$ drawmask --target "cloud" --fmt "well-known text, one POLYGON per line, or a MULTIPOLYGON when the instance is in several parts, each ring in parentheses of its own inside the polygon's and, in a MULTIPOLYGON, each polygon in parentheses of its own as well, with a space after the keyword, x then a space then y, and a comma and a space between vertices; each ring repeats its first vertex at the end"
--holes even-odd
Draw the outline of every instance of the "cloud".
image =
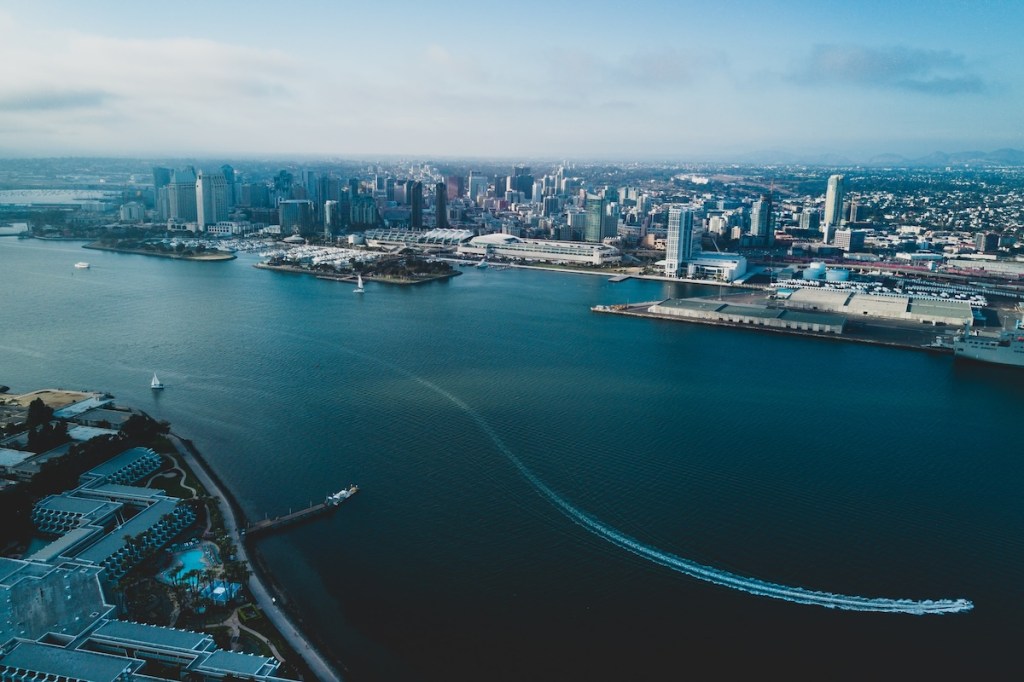
POLYGON ((813 47, 804 64, 790 73, 789 80, 806 85, 851 85, 868 88, 882 88, 937 95, 974 94, 987 91, 990 85, 979 75, 971 72, 964 57, 948 50, 931 50, 901 47, 873 48, 845 45, 818 45, 813 47))
POLYGON ((114 96, 110 93, 100 89, 79 90, 38 89, 18 92, 7 92, 0 95, 0 109, 11 111, 54 111, 100 107, 114 96))

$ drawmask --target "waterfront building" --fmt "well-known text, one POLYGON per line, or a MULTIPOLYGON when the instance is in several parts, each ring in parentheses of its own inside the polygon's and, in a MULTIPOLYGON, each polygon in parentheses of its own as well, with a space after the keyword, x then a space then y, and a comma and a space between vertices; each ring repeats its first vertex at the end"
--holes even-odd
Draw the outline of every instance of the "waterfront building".
POLYGON ((839 226, 842 219, 843 211, 843 204, 845 189, 845 176, 840 174, 834 174, 829 177, 827 184, 824 212, 824 222, 826 226, 839 226))
POLYGON ((308 233, 312 228, 314 219, 313 212, 313 203, 309 200, 285 200, 278 203, 279 219, 279 224, 283 233, 308 233))
POLYGON ((617 235, 618 212, 617 205, 610 202, 604 194, 589 194, 585 195, 584 219, 582 230, 582 240, 588 242, 599 242, 608 237, 613 237, 617 235))
POLYGON ((668 225, 666 235, 666 243, 665 276, 679 277, 682 271, 683 264, 700 254, 700 230, 694 228, 693 214, 689 209, 678 207, 669 207, 668 212, 668 225))
POLYGON ((195 191, 196 201, 196 220, 200 230, 205 229, 207 225, 227 220, 229 216, 229 197, 227 183, 223 174, 217 172, 209 174, 199 171, 196 177, 195 191))
POLYGON ((507 258, 519 260, 552 262, 570 264, 608 265, 621 262, 621 253, 617 248, 599 243, 574 242, 524 239, 512 235, 496 233, 474 237, 458 247, 458 254, 474 258, 487 257, 507 258))
POLYGON ((166 187, 168 206, 168 220, 178 223, 195 223, 197 219, 196 176, 192 167, 182 170, 177 170, 173 172, 171 180, 166 187))
POLYGON ((139 223, 145 219, 145 210, 143 205, 138 202, 128 202, 120 207, 119 212, 119 218, 120 222, 139 223))
POLYGON ((399 229, 374 229, 366 230, 364 237, 366 244, 375 248, 389 248, 406 246, 419 247, 452 247, 469 240, 474 236, 473 231, 465 229, 450 229, 417 230, 399 229))

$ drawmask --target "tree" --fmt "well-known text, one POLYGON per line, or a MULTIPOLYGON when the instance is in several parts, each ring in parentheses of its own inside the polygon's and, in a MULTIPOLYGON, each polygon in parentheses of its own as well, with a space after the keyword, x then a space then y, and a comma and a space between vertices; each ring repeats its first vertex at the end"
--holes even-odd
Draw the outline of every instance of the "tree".
POLYGON ((26 423, 26 427, 31 429, 42 424, 48 423, 53 417, 53 409, 45 404, 40 398, 36 398, 29 404, 27 414, 26 423))

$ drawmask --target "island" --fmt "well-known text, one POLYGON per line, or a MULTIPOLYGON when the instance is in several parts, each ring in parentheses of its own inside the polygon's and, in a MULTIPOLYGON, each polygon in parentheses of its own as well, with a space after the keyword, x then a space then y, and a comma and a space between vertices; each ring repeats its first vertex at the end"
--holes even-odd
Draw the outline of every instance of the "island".
POLYGON ((96 241, 83 245, 83 248, 153 256, 181 260, 204 261, 223 261, 236 259, 236 254, 225 251, 207 249, 204 244, 198 243, 193 246, 181 241, 174 243, 160 241, 142 240, 124 240, 96 241))
MULTIPOLYGON (((0 529, 0 591, 11 606, 6 625, 0 623, 0 641, 11 643, 0 655, 0 665, 16 666, 23 657, 59 676, 99 664, 98 651, 111 666, 152 679, 341 680, 339 673, 302 631, 299 614, 287 612, 288 599, 273 582, 246 528, 251 527, 240 507, 191 441, 174 433, 169 423, 156 421, 140 410, 117 404, 109 393, 45 389, 19 395, 0 393, 0 510, 6 521, 0 529)), ((339 492, 330 491, 307 522, 335 509, 359 488, 352 486, 339 492)))

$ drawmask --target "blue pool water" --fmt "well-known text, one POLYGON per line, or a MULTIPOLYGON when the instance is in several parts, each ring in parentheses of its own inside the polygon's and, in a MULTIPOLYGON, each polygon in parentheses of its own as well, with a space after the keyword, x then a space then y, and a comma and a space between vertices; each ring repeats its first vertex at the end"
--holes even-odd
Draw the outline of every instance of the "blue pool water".
POLYGON ((171 581, 176 578, 179 579, 190 571, 195 570, 203 570, 209 567, 211 564, 207 558, 203 548, 198 548, 175 555, 175 565, 165 573, 167 580, 171 581))

